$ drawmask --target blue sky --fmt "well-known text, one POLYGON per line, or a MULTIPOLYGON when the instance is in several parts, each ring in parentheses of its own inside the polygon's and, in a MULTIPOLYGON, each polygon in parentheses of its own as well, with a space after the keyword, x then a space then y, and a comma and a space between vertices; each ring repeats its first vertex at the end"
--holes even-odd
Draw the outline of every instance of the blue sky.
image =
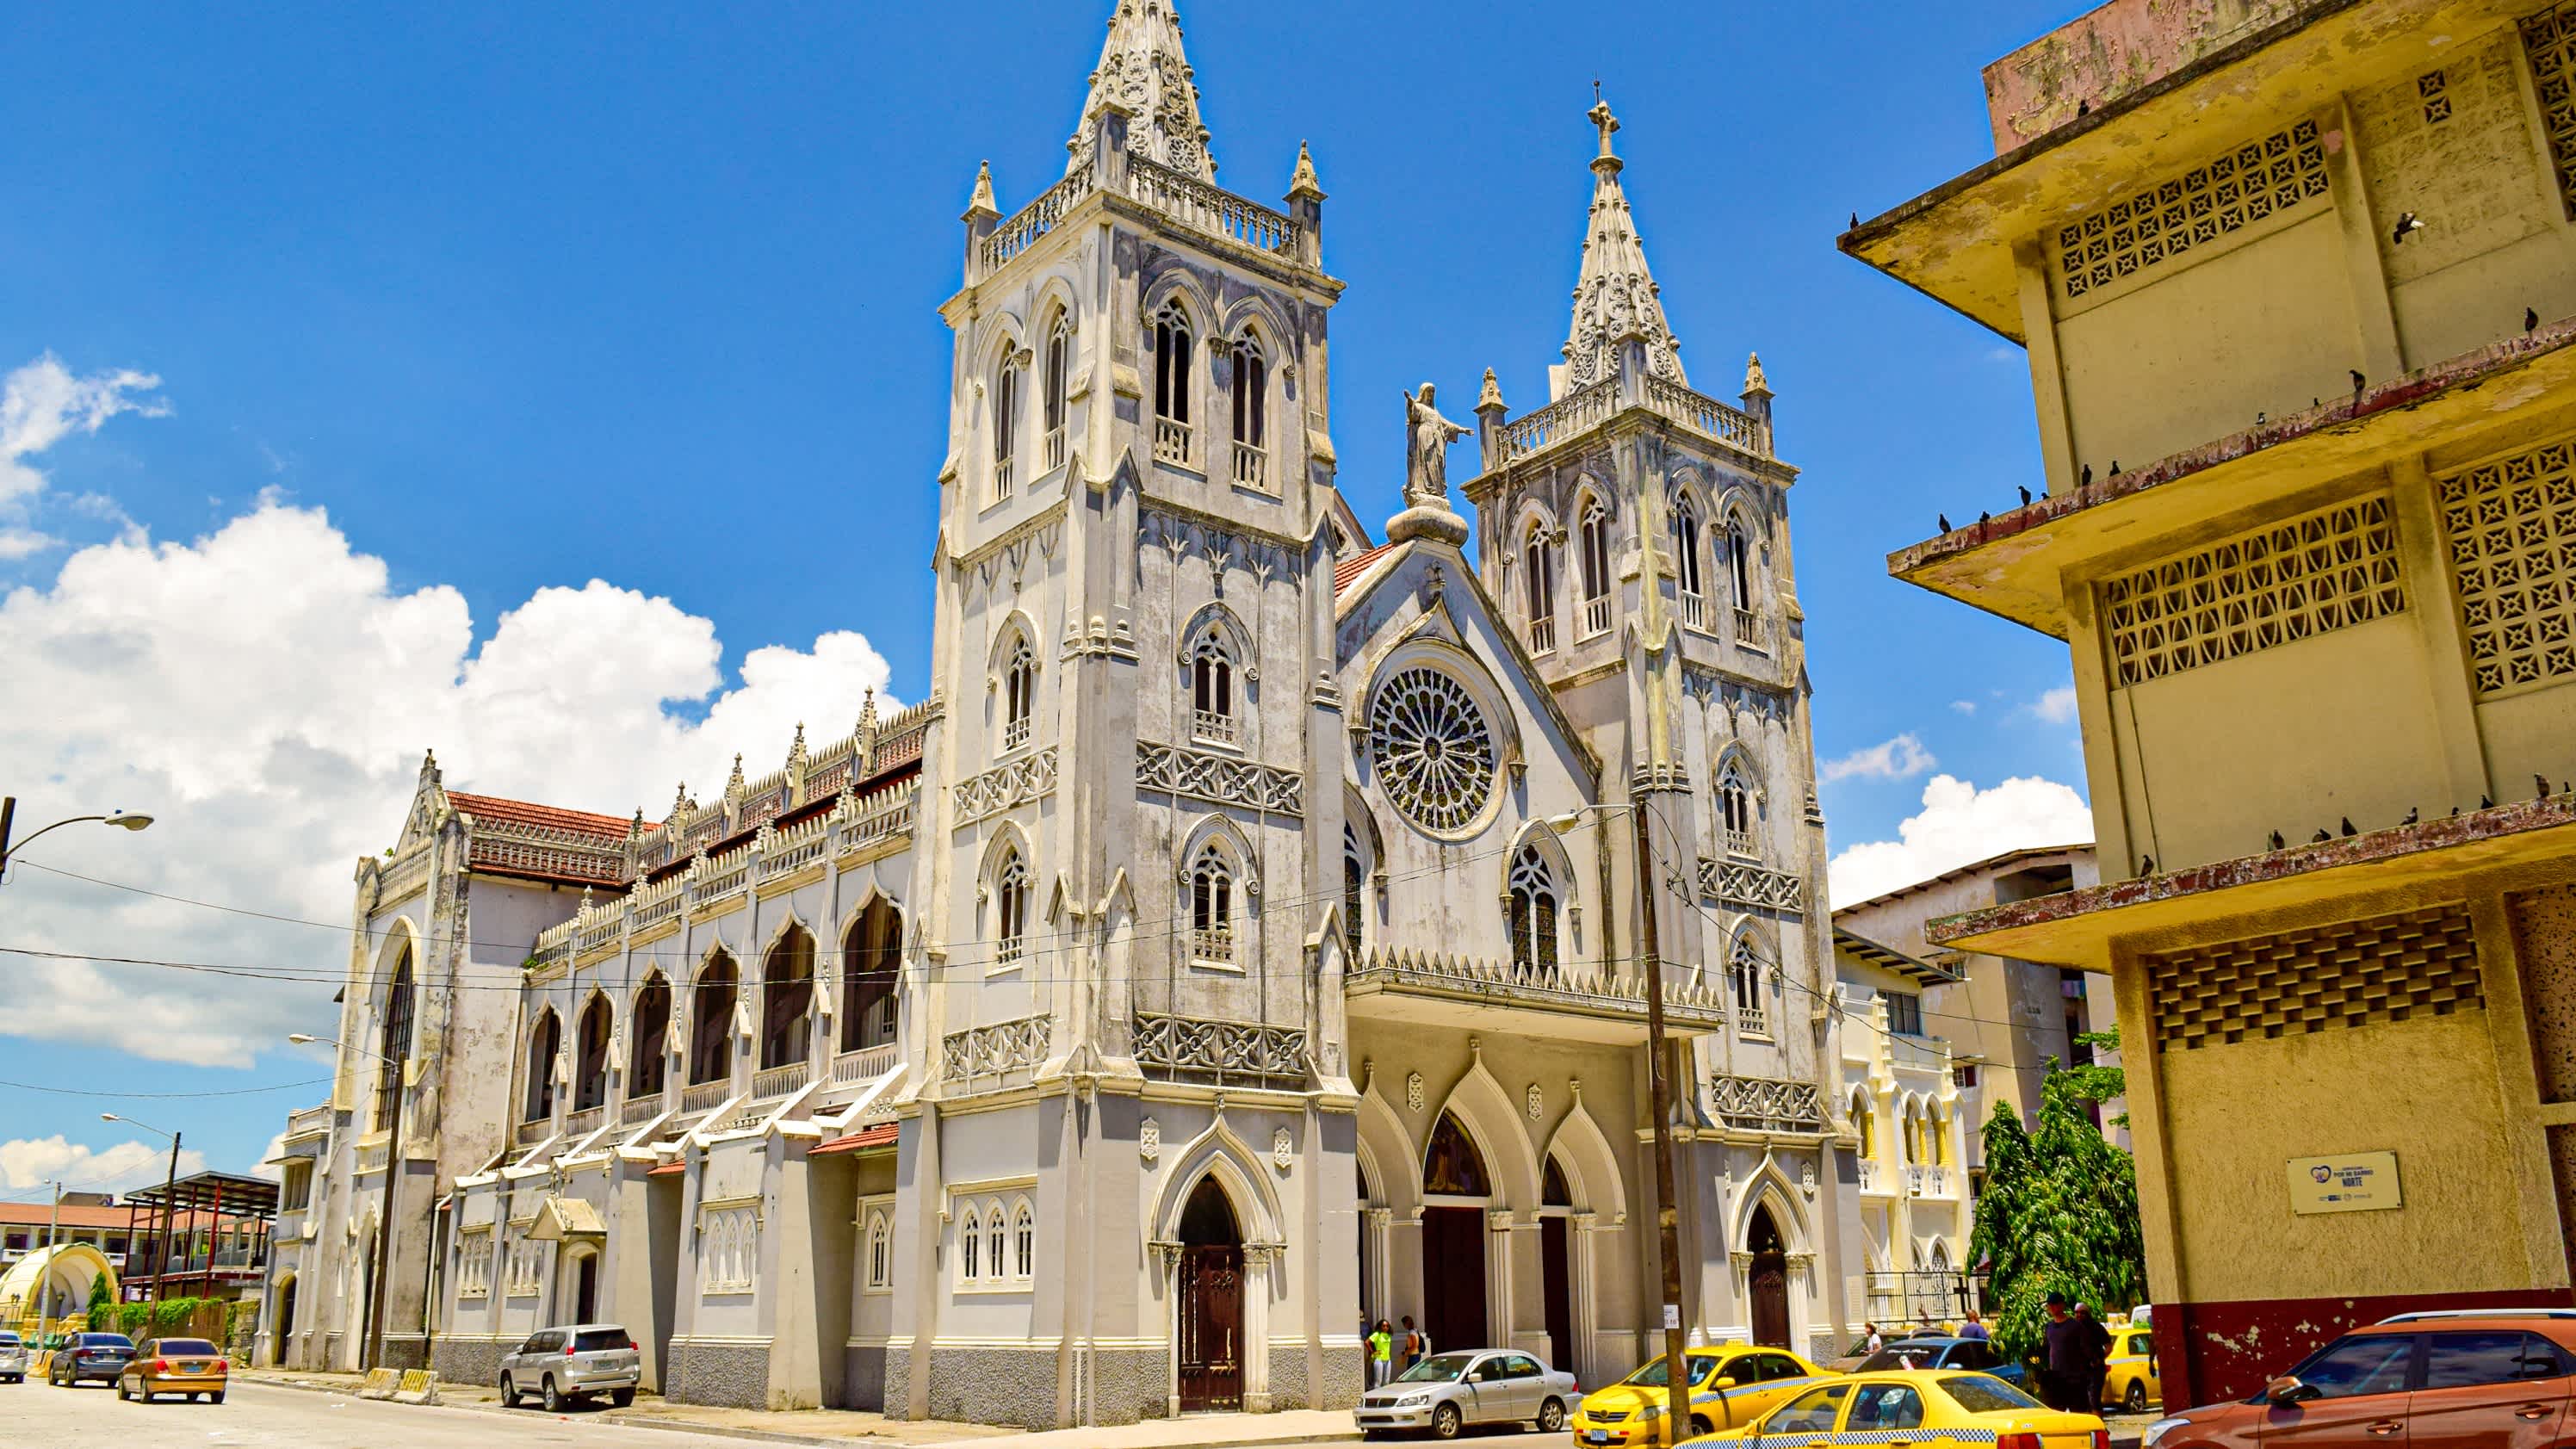
MULTIPOLYGON (((917 698, 928 649, 928 556, 943 435, 947 337, 933 309, 957 285, 961 212, 978 160, 991 159, 1007 212, 1059 174, 1108 0, 1033 5, 206 7, 22 9, 0 62, 0 133, 22 138, 0 172, 0 372, 56 403, 59 426, 0 455, 0 668, 45 705, 0 728, 0 786, 26 798, 22 821, 116 805, 166 813, 144 836, 58 835, 29 859, 129 884, 326 924, 284 927, 21 869, 0 892, 0 944, 192 961, 344 965, 349 857, 389 841, 422 746, 438 746, 453 784, 614 812, 665 803, 679 767, 712 788, 723 752, 783 755, 788 711, 877 682, 917 698), (589 734, 493 734, 501 697, 621 721, 589 734), (553 767, 571 751, 601 766, 575 781, 553 767)), ((2021 832, 2063 833, 2064 793, 1994 794, 2012 776, 2083 788, 2062 646, 1888 580, 1883 555, 2039 482, 2021 350, 1835 253, 1835 233, 1989 157, 1978 67, 2075 13, 2063 0, 1834 11, 1730 4, 1194 4, 1182 7, 1223 184, 1273 201, 1306 139, 1327 187, 1326 265, 1351 286, 1333 321, 1341 481, 1366 520, 1395 511, 1401 441, 1392 393, 1427 378, 1464 397, 1491 364, 1518 413, 1543 400, 1585 220, 1593 79, 1621 116, 1630 195, 1697 387, 1730 397, 1757 348, 1775 386, 1781 451, 1804 469, 1792 515, 1835 850, 1882 842, 1873 882, 2021 832)), ((0 957, 73 1004, 1 1023, 0 1079, 93 1090, 201 1092, 308 1082, 323 1072, 277 1037, 330 1029, 329 991, 0 957)), ((142 1135, 96 1120, 102 1106, 186 1130, 218 1166, 244 1167, 313 1086, 242 1098, 121 1102, 0 1088, 0 1198, 42 1175, 132 1176, 142 1135)))

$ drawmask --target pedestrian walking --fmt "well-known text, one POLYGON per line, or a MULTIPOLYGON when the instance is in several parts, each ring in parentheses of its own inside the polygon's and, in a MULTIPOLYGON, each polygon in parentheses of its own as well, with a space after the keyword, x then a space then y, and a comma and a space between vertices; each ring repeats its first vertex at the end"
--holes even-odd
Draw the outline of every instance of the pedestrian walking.
POLYGON ((1387 1321, 1381 1317, 1368 1337, 1371 1380, 1372 1387, 1385 1387, 1392 1375, 1392 1358, 1394 1338, 1387 1321))
POLYGON ((1884 1339, 1875 1322, 1864 1322, 1863 1354, 1877 1354, 1884 1346, 1884 1339))
POLYGON ((2043 1328, 2043 1352, 2041 1382, 2043 1403, 2064 1412, 2084 1412, 2077 1402, 2082 1397, 2084 1377, 2089 1372, 2086 1356, 2087 1341, 2081 1324, 2069 1315, 2065 1294, 2053 1290, 2047 1294, 2044 1305, 2047 1321, 2043 1328))
POLYGON ((2078 1412, 2097 1412, 2102 1403, 2107 1379, 2107 1362, 2112 1346, 2112 1339, 2107 1329, 2096 1317, 2088 1304, 2080 1302, 2074 1305, 2073 1317, 2080 1327, 2084 1358, 2083 1387, 2084 1401, 2079 1407, 2078 1412))
POLYGON ((1990 1336, 1989 1331, 1982 1321, 1978 1310, 1971 1308, 1966 1311, 1964 1324, 1960 1330, 1959 1336, 1964 1339, 1989 1340, 1990 1336))
POLYGON ((1402 1320, 1402 1365, 1404 1370, 1408 1370, 1429 1352, 1427 1336, 1418 1331, 1411 1315, 1403 1315, 1402 1320))

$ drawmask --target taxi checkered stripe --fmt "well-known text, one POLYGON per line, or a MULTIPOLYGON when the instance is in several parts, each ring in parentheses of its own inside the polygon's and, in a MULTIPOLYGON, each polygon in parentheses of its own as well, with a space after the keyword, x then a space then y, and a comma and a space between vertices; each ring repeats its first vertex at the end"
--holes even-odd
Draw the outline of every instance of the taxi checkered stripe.
MULTIPOLYGON (((1820 1445, 1873 1445, 1900 1442, 1916 1443, 1928 1439, 1946 1439, 1955 1443, 1998 1443, 1999 1431, 1993 1429, 1961 1427, 1935 1429, 1926 1425, 1912 1428, 1849 1430, 1809 1436, 1808 1442, 1820 1445)), ((1784 1439, 1800 1436, 1783 1434, 1784 1439)))

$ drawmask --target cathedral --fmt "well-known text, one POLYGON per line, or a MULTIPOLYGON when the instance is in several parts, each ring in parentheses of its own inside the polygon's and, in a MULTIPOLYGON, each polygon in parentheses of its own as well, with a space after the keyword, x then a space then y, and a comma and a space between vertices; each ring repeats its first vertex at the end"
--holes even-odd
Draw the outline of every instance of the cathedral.
POLYGON ((616 1321, 639 1340, 648 1387, 679 1401, 1054 1427, 1213 1411, 1349 1406, 1364 1385, 1362 1324, 1410 1314, 1440 1347, 1514 1346, 1601 1384, 1661 1343, 1659 1212, 1677 1214, 1688 1334, 1839 1352, 1863 1258, 1854 1126, 1842 1113, 1833 960, 1788 495, 1758 360, 1731 404, 1694 390, 1649 268, 1606 104, 1565 157, 1569 208, 1588 151, 1590 212, 1566 343, 1543 405, 1514 416, 1490 370, 1470 412, 1426 387, 1406 397, 1405 510, 1374 532, 1337 491, 1322 185, 1302 148, 1279 209, 1223 190, 1171 0, 1117 0, 1060 179, 1006 217, 985 173, 968 205, 937 535, 931 674, 912 708, 868 712, 836 743, 793 742, 783 769, 626 819, 449 790, 432 757, 392 849, 358 863, 335 1092, 287 1123, 285 1196, 260 1352, 314 1369, 380 1362, 490 1383, 500 1355, 540 1325, 616 1321), (1678 1200, 1656 1200, 1643 950, 1662 958, 1678 1200), (1451 455, 1477 462, 1452 496, 1451 455))

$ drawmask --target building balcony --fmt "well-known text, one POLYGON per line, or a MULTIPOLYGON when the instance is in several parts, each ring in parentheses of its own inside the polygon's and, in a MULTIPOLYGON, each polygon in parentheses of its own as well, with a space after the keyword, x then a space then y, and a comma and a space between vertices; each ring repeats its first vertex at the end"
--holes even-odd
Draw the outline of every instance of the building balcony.
POLYGON ((515 1131, 515 1142, 521 1146, 529 1146, 541 1141, 549 1135, 553 1127, 551 1114, 521 1123, 515 1131))
POLYGON ((1154 455, 1157 462, 1184 468, 1195 468, 1197 455, 1195 430, 1188 423, 1158 416, 1155 424, 1154 455))
POLYGON ((1209 930, 1194 930, 1191 934, 1192 960, 1203 963, 1230 966, 1235 963, 1236 945, 1234 934, 1230 929, 1213 929, 1209 930))
POLYGON ((1552 617, 1542 617, 1529 620, 1529 651, 1534 656, 1544 656, 1553 652, 1555 645, 1554 621, 1552 617))
POLYGON ((1233 444, 1233 481, 1237 486, 1256 491, 1268 492, 1268 460, 1266 450, 1252 443, 1238 441, 1233 444))
POLYGON ((830 1081, 835 1086, 850 1086, 870 1083, 892 1071, 901 1059, 900 1042, 889 1040, 879 1044, 841 1053, 834 1060, 830 1081))
POLYGON ((708 1112, 723 1104, 735 1094, 729 1077, 691 1085, 682 1089, 680 1107, 682 1114, 694 1114, 708 1112))
POLYGON ((1045 432, 1043 446, 1045 471, 1050 475, 1064 467, 1067 459, 1067 437, 1065 427, 1060 423, 1045 432))
POLYGON ((1905 1168, 1906 1195, 1911 1198, 1942 1199, 1956 1199, 1956 1173, 1946 1165, 1911 1164, 1905 1168))
POLYGON ((1737 608, 1732 611, 1733 636, 1735 643, 1741 648, 1758 651, 1768 651, 1770 644, 1766 623, 1756 612, 1747 609, 1737 608))
POLYGON ((1581 620, 1581 637, 1587 639, 1606 634, 1611 628, 1611 600, 1607 594, 1587 600, 1583 604, 1581 620))
POLYGON ((1707 626, 1707 602, 1704 596, 1698 592, 1682 591, 1677 596, 1681 621, 1685 627, 1703 631, 1707 626))
POLYGON ((1233 716, 1219 711, 1201 709, 1193 711, 1191 735, 1194 742, 1233 746, 1237 739, 1237 726, 1233 716))
POLYGON ((302 1139, 327 1135, 332 1127, 334 1112, 332 1105, 328 1102, 290 1113, 285 1133, 286 1140, 290 1143, 302 1139))
POLYGON ((1014 489, 1014 460, 1006 455, 996 459, 993 468, 993 499, 997 502, 1010 498, 1014 489))
POLYGON ((1862 1194, 1869 1197, 1894 1197, 1890 1175, 1884 1164, 1872 1159, 1865 1158, 1858 1163, 1858 1187, 1862 1194))
POLYGON ((787 1097, 804 1087, 813 1075, 809 1062, 797 1061, 759 1070, 753 1077, 752 1096, 755 1101, 768 1101, 787 1097))
MULTIPOLYGON (((1647 1005, 1642 978, 1634 973, 1482 961, 1425 953, 1399 952, 1369 954, 1344 979, 1350 1018, 1484 1030, 1589 1042, 1634 1045, 1645 1039, 1647 1005)), ((1729 1018, 1727 1003, 1717 992, 1678 978, 1666 981, 1665 1025, 1674 1036, 1722 1032, 1729 1018)))
POLYGON ((564 1129, 566 1137, 573 1140, 587 1139, 605 1122, 606 1115, 604 1107, 592 1107, 570 1114, 566 1119, 564 1129))

